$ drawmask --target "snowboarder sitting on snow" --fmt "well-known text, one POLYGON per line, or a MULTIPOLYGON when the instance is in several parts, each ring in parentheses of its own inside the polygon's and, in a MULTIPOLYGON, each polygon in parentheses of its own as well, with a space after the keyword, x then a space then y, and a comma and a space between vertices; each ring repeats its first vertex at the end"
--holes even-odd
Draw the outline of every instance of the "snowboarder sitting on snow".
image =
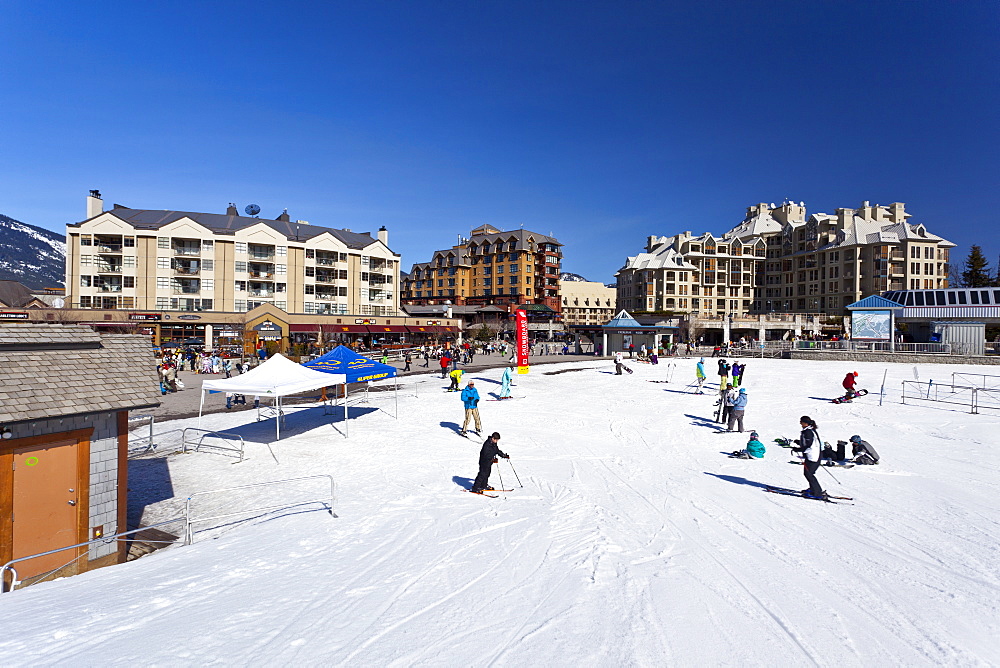
POLYGON ((497 462, 497 457, 509 459, 508 455, 499 450, 497 443, 500 438, 499 432, 494 432, 483 444, 479 457, 479 472, 470 491, 477 493, 495 489, 488 485, 489 478, 493 464, 497 462))
POLYGON ((451 380, 451 384, 448 389, 448 391, 459 391, 459 385, 461 381, 462 376, 464 372, 460 369, 455 369, 448 374, 451 380))
POLYGON ((880 457, 873 447, 866 441, 862 440, 859 435, 854 435, 849 438, 852 445, 852 453, 854 457, 854 463, 861 465, 878 465, 880 461, 880 457))
POLYGON ((802 495, 817 499, 826 499, 826 493, 822 488, 815 475, 819 468, 822 443, 817 431, 817 423, 808 416, 801 416, 800 421, 801 430, 800 438, 794 441, 798 447, 792 449, 793 451, 802 453, 804 457, 804 475, 809 484, 809 489, 803 490, 802 495))
POLYGON ((746 449, 732 452, 730 456, 735 458, 748 459, 763 459, 765 452, 765 446, 759 441, 759 437, 756 431, 750 433, 750 439, 747 444, 746 449))

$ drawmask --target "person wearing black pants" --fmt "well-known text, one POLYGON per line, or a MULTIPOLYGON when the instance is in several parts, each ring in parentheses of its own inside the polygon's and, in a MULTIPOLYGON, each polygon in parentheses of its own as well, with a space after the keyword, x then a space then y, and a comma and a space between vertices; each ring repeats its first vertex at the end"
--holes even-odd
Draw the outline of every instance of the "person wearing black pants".
POLYGON ((820 464, 822 444, 817 432, 817 424, 808 416, 801 416, 800 425, 802 429, 800 438, 794 441, 799 447, 793 448, 793 451, 803 453, 804 459, 804 476, 809 484, 809 489, 802 491, 802 495, 818 499, 826 499, 826 493, 822 488, 816 477, 820 464))
POLYGON ((481 450, 479 458, 479 472, 470 491, 477 493, 487 490, 492 490, 493 488, 489 486, 489 478, 493 465, 498 457, 509 459, 508 455, 499 450, 497 443, 500 438, 499 432, 494 432, 484 443, 481 450))

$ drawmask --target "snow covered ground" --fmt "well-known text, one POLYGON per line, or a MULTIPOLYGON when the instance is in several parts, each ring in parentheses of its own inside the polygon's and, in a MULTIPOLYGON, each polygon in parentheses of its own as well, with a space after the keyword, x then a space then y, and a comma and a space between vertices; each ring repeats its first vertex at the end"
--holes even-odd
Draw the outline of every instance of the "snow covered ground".
MULTIPOLYGON (((747 426, 758 430, 769 451, 764 461, 734 460, 723 454, 745 445, 746 435, 714 433, 712 392, 700 397, 683 388, 694 375, 694 360, 680 360, 672 383, 661 383, 669 367, 632 364, 634 375, 615 376, 608 361, 538 366, 514 388, 514 401, 480 403, 486 433, 497 429, 524 488, 506 461, 497 467, 509 492, 497 500, 467 494, 482 439, 467 440, 453 433, 463 416, 459 397, 433 376, 407 378, 395 420, 391 394, 379 395, 351 424, 350 439, 343 439, 320 409, 301 409, 287 419, 288 437, 268 446, 274 423, 242 424, 251 413, 212 415, 206 425, 244 434, 250 442, 244 464, 206 451, 133 466, 131 487, 146 502, 145 523, 175 517, 191 492, 319 473, 332 473, 338 484, 337 518, 310 505, 201 531, 194 546, 168 548, 138 561, 0 595, 0 655, 4 664, 206 664, 610 666, 633 665, 1000 665, 1000 502, 998 492, 997 415, 973 415, 943 404, 900 405, 899 381, 913 378, 912 366, 771 360, 749 360, 747 426), (834 470, 817 474, 830 492, 856 497, 856 505, 838 505, 762 492, 763 484, 805 488, 800 468, 771 439, 796 435, 802 413, 817 419, 821 436, 832 443, 858 433, 878 449, 883 465, 834 470), (855 370, 873 394, 852 404, 832 405, 845 372, 855 370), (889 390, 883 407, 876 392, 887 367, 889 390)), ((204 499, 196 511, 207 515, 274 500, 264 492, 204 499)), ((1000 369, 919 366, 920 378, 947 379, 954 370, 1000 375, 1000 369)), ((484 398, 499 388, 497 370, 473 375, 484 398)), ((196 423, 185 419, 157 426, 163 430, 196 423)))

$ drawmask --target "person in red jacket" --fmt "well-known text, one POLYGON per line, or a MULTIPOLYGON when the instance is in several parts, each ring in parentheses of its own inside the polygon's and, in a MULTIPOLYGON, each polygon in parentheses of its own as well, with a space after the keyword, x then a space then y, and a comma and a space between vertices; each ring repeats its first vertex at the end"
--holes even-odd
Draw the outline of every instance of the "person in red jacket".
POLYGON ((849 372, 845 377, 842 384, 846 392, 844 399, 845 402, 850 402, 851 400, 856 394, 854 389, 858 372, 849 372))
POLYGON ((451 361, 447 354, 448 353, 443 353, 440 358, 439 362, 441 374, 442 379, 446 378, 448 373, 448 367, 451 361))

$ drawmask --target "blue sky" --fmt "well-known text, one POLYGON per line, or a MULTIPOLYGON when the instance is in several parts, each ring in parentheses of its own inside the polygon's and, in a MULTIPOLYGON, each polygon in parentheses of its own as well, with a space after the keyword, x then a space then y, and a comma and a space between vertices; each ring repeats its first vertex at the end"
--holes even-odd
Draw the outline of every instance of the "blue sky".
POLYGON ((809 213, 899 200, 932 231, 958 243, 952 263, 962 262, 970 244, 981 243, 994 270, 1000 248, 995 212, 999 211, 1000 5, 993 1, 931 2, 355 2, 64 3, 5 1, 0 4, 4 54, 0 60, 0 213, 53 230, 83 218, 86 191, 100 188, 107 201, 140 208, 223 212, 228 202, 257 203, 273 219, 286 207, 293 219, 369 232, 385 224, 405 269, 482 223, 554 234, 565 246, 564 269, 604 282, 653 234, 723 232, 742 220, 746 207, 758 202, 805 201, 809 213))

